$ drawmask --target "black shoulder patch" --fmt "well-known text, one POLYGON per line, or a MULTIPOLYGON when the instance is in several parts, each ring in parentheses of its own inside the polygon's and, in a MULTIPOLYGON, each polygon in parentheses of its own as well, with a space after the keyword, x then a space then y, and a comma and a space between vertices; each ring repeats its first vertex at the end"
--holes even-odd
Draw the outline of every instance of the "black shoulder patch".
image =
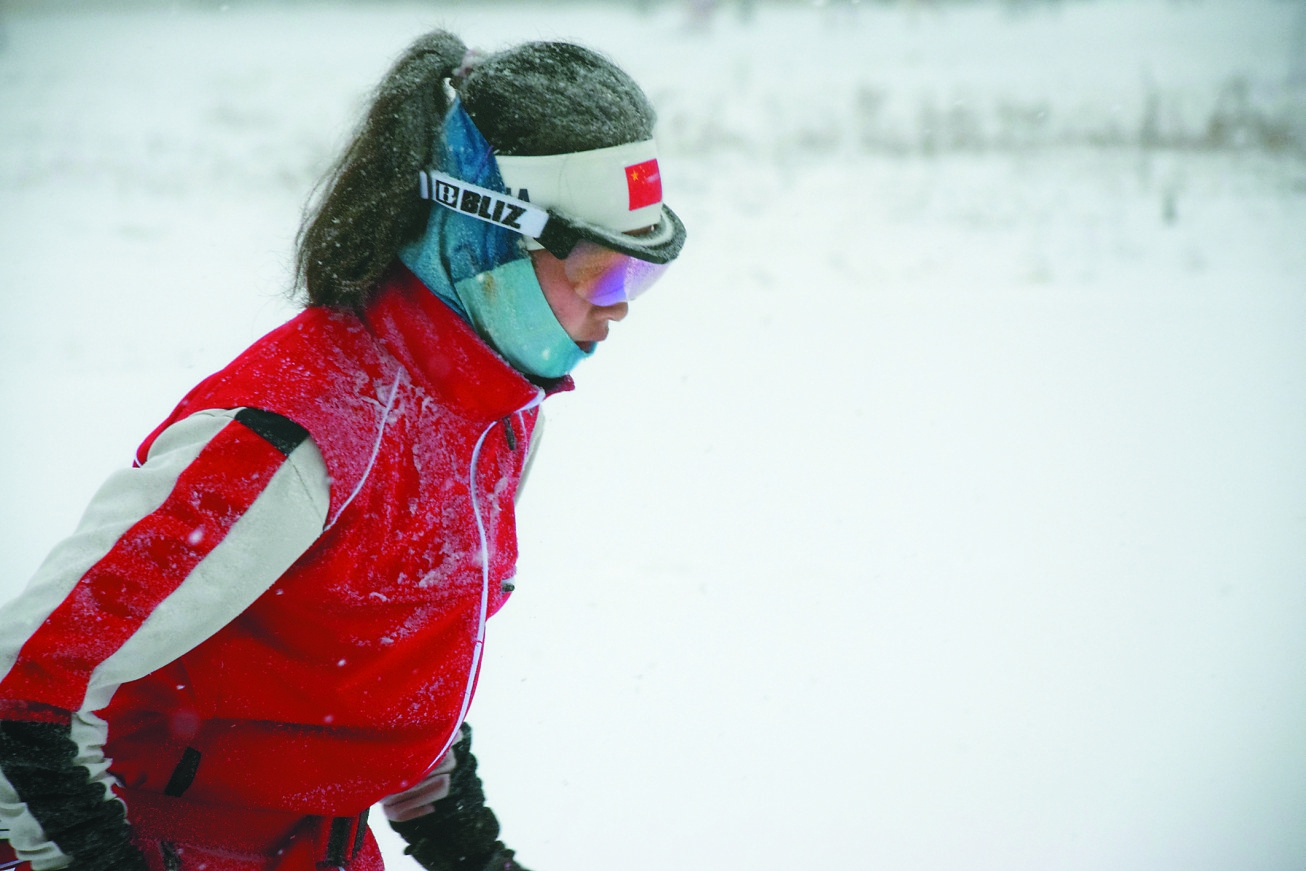
POLYGON ((278 414, 254 408, 243 408, 236 414, 235 419, 262 437, 284 455, 288 455, 308 437, 308 432, 298 424, 278 414))

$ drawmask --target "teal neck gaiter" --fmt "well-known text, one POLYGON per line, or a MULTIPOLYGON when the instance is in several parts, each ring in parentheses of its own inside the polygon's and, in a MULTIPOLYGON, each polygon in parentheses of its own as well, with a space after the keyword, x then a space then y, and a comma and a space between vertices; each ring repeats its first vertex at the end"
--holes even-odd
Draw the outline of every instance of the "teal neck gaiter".
MULTIPOLYGON (((471 324, 478 334, 522 374, 555 380, 569 373, 587 354, 570 338, 554 316, 535 275, 531 260, 518 233, 433 204, 424 237, 400 249, 399 258, 426 286, 471 324)), ((457 100, 444 122, 439 168, 460 179, 497 191, 506 192, 490 147, 457 100)))

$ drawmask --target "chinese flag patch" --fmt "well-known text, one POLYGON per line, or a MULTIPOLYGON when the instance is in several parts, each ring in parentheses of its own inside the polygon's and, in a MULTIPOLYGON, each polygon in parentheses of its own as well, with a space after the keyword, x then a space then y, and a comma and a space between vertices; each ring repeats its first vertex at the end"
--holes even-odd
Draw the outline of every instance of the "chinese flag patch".
POLYGON ((660 203, 662 199, 662 191, 659 167, 656 158, 642 163, 626 167, 626 173, 629 196, 629 211, 660 203))

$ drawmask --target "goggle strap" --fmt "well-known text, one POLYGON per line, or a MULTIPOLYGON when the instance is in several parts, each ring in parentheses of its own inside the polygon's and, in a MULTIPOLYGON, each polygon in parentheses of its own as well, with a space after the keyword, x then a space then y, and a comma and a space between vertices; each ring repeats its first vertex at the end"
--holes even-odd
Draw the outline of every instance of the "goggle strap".
POLYGON ((481 221, 503 227, 529 237, 539 238, 549 222, 550 215, 547 211, 517 198, 472 184, 441 172, 419 170, 419 193, 422 198, 481 221))
POLYGON ((545 225, 539 235, 535 237, 539 244, 552 255, 561 260, 565 260, 579 241, 580 237, 576 231, 560 220, 550 220, 545 225))

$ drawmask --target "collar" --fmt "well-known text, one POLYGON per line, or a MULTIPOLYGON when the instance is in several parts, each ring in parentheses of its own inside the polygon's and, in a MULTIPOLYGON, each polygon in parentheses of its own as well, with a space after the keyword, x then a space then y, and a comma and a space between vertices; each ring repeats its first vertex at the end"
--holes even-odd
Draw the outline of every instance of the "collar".
POLYGON ((423 284, 419 278, 402 265, 396 264, 362 315, 363 322, 391 354, 401 362, 416 383, 464 417, 489 423, 538 403, 547 396, 575 388, 569 376, 542 387, 525 378, 476 334, 472 327, 423 284))

